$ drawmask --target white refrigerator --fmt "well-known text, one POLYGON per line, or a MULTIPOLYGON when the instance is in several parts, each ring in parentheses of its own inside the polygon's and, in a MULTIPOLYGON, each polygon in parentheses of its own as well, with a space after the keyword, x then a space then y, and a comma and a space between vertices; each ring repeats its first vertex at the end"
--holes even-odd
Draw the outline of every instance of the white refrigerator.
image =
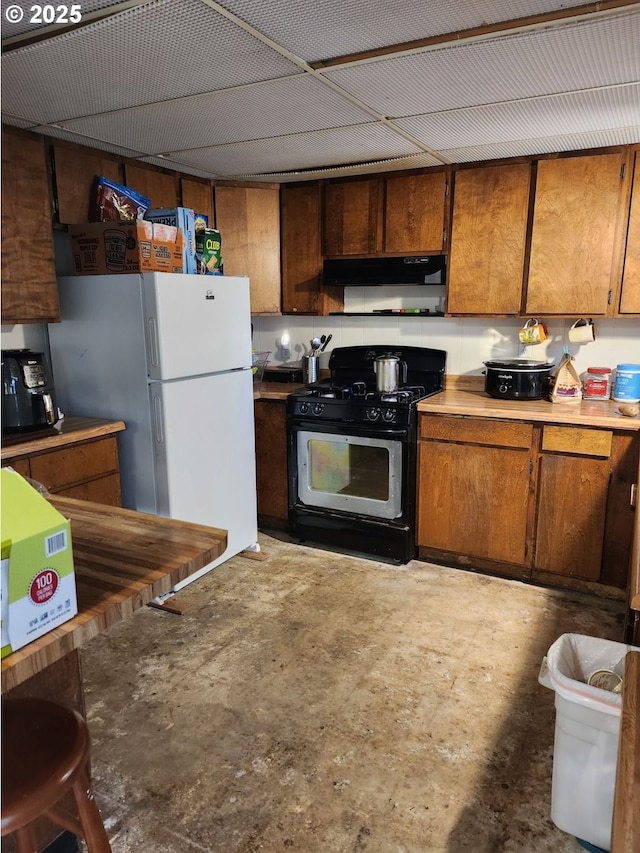
POLYGON ((48 326, 53 372, 59 407, 64 413, 124 420, 127 429, 118 435, 123 505, 132 509, 227 529, 229 546, 221 557, 175 587, 176 592, 242 550, 258 550, 249 280, 245 277, 209 276, 149 273, 96 276, 72 276, 58 278, 62 321, 48 326))

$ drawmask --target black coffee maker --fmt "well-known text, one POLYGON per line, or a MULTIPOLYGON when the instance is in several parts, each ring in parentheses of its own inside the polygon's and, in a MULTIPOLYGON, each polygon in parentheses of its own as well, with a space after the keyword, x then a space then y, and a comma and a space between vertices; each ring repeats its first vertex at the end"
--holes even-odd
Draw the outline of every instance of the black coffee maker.
POLYGON ((58 421, 58 411, 54 386, 43 354, 26 349, 2 350, 2 433, 26 432, 51 427, 58 421))

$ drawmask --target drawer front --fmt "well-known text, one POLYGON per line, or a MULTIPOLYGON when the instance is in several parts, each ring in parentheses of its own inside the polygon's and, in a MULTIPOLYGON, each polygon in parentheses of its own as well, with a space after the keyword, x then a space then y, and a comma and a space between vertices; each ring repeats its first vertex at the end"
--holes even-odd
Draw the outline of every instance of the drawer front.
POLYGON ((67 486, 97 477, 101 475, 118 471, 117 441, 115 436, 97 441, 78 444, 32 457, 30 461, 31 476, 52 491, 58 491, 67 486))
POLYGON ((542 450, 549 452, 553 451, 578 455, 609 458, 611 454, 613 435, 613 431, 607 430, 546 425, 543 427, 542 450))
POLYGON ((490 418, 472 418, 453 416, 438 416, 420 415, 420 438, 477 444, 491 446, 501 446, 517 448, 531 448, 533 432, 533 424, 525 422, 506 421, 490 418))
POLYGON ((112 506, 122 506, 120 478, 118 474, 111 474, 87 482, 64 489, 60 489, 57 493, 65 496, 94 502, 112 506))
POLYGON ((25 477, 29 477, 31 476, 29 460, 25 458, 22 459, 10 460, 3 464, 3 467, 9 467, 13 468, 16 472, 25 477))

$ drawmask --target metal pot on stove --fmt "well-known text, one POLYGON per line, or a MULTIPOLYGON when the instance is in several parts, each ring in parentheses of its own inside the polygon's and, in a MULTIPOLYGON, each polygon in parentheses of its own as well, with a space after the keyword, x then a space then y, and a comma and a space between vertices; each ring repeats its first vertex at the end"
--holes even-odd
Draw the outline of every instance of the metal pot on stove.
POLYGON ((407 379, 407 364, 397 356, 389 355, 383 355, 376 358, 373 362, 373 366, 376 379, 376 391, 380 393, 393 393, 399 390, 400 385, 406 383, 407 379))
POLYGON ((54 426, 58 419, 58 412, 54 387, 43 354, 26 349, 2 350, 2 431, 6 433, 25 432, 54 426))
POLYGON ((495 398, 514 400, 538 400, 547 396, 550 388, 551 372, 555 363, 523 358, 497 359, 485 361, 485 392, 495 398))

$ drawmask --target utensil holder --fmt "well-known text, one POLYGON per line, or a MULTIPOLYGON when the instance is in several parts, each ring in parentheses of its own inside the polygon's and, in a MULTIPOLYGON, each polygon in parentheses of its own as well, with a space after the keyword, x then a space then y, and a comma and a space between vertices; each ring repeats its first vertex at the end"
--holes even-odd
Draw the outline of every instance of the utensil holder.
POLYGON ((319 356, 309 355, 302 358, 303 380, 306 385, 312 384, 318 381, 319 371, 319 356))

